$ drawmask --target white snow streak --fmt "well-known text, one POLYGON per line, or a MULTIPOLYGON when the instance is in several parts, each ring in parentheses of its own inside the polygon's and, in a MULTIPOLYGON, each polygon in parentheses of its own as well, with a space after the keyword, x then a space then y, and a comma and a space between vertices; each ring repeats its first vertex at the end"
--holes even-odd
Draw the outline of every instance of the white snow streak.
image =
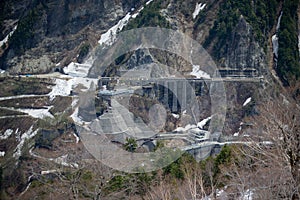
POLYGON ((51 102, 56 96, 66 96, 70 95, 72 89, 72 85, 70 84, 70 80, 68 81, 60 79, 56 79, 55 81, 56 85, 52 88, 52 91, 48 94, 50 97, 51 102))
POLYGON ((86 77, 88 74, 89 70, 92 66, 92 64, 90 63, 85 63, 83 64, 71 62, 68 66, 63 68, 63 71, 67 74, 73 77, 86 77))
POLYGON ((172 113, 172 116, 177 119, 181 116, 178 114, 172 113))
POLYGON ((278 33, 280 26, 280 24, 283 12, 281 12, 280 16, 279 16, 276 28, 276 32, 272 37, 273 53, 274 53, 276 58, 278 58, 278 33))
POLYGON ((272 37, 273 52, 274 53, 276 58, 278 58, 278 38, 277 34, 274 34, 272 37))
POLYGON ((123 18, 114 26, 109 29, 106 33, 102 34, 100 40, 97 42, 101 45, 105 44, 106 45, 111 45, 114 41, 118 32, 121 31, 128 22, 131 16, 130 13, 126 13, 128 14, 123 18))
POLYGON ((54 117, 49 111, 52 106, 47 107, 49 108, 39 109, 18 109, 16 110, 22 112, 26 113, 34 118, 37 118, 42 119, 46 117, 54 118, 54 117))
POLYGON ((252 98, 250 97, 248 98, 247 98, 245 102, 244 101, 243 106, 245 106, 250 103, 252 98))
POLYGON ((146 2, 146 5, 150 4, 153 0, 150 0, 146 2))
POLYGON ((48 170, 44 171, 41 171, 41 175, 44 175, 57 172, 57 170, 48 170))
POLYGON ((195 76, 197 77, 195 78, 202 78, 211 79, 210 75, 205 72, 201 70, 200 71, 200 66, 198 65, 193 65, 193 69, 191 73, 189 74, 195 76))
POLYGON ((26 140, 33 138, 38 132, 38 129, 34 131, 33 130, 33 126, 31 126, 29 130, 27 132, 23 133, 20 139, 20 141, 15 150, 15 151, 13 155, 13 157, 17 158, 21 155, 21 151, 24 144, 26 140))
POLYGON ((206 4, 205 3, 201 4, 203 3, 196 3, 195 9, 192 15, 193 15, 193 19, 195 19, 199 13, 199 12, 205 8, 206 4))
POLYGON ((9 37, 11 37, 16 29, 17 29, 17 24, 10 33, 1 41, 0 42, 0 47, 4 46, 2 45, 8 42, 9 37))
POLYGON ((187 125, 184 127, 178 127, 172 132, 185 132, 191 129, 196 128, 198 127, 195 125, 187 124, 189 125, 187 125))
POLYGON ((73 132, 73 136, 75 137, 76 141, 76 143, 79 143, 80 139, 77 135, 77 134, 73 132))
POLYGON ((201 129, 203 129, 203 128, 207 123, 210 119, 211 121, 211 117, 208 117, 206 118, 201 121, 197 123, 197 127, 201 129))
POLYGON ((139 14, 144 8, 144 6, 142 6, 138 11, 131 16, 132 18, 136 18, 139 14))
POLYGON ((9 138, 13 132, 13 130, 11 129, 7 129, 4 133, 3 135, 0 135, 0 139, 3 140, 9 138))
POLYGON ((64 155, 60 157, 53 159, 51 158, 48 160, 53 161, 58 164, 68 167, 78 168, 78 164, 76 163, 71 163, 67 162, 67 158, 68 154, 64 155))

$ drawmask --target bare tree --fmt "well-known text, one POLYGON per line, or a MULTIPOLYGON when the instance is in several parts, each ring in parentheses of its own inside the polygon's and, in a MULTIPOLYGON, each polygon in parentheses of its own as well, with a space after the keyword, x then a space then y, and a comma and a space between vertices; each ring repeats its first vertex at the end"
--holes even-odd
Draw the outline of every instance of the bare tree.
POLYGON ((235 160, 231 165, 230 169, 226 167, 222 168, 222 173, 231 179, 229 186, 234 189, 232 195, 237 194, 240 196, 251 190, 257 199, 276 199, 280 198, 289 199, 300 199, 300 134, 299 130, 300 124, 300 109, 296 102, 287 95, 281 94, 266 98, 268 99, 258 106, 260 114, 256 116, 249 118, 254 124, 252 131, 252 137, 235 152, 235 160))

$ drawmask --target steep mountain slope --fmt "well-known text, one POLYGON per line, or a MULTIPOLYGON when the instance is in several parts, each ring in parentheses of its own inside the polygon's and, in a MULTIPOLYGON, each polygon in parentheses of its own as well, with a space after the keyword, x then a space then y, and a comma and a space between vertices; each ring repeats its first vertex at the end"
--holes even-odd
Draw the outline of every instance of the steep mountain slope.
MULTIPOLYGON (((35 197, 46 199, 62 199, 66 198, 83 199, 148 199, 164 198, 175 199, 209 197, 223 199, 252 198, 255 193, 257 199, 298 198, 300 177, 298 171, 300 165, 299 150, 299 119, 299 60, 300 8, 298 0, 254 0, 200 0, 141 0, 91 0, 87 1, 73 0, 2 0, 0 4, 0 66, 1 70, 0 85, 0 199, 31 199, 35 197), (119 76, 122 72, 153 64, 149 77, 158 77, 162 75, 175 76, 171 71, 160 66, 170 66, 188 78, 194 78, 201 66, 195 66, 179 55, 154 48, 137 50, 121 56, 107 66, 102 66, 102 58, 94 58, 102 44, 109 46, 114 35, 121 31, 150 26, 178 30, 200 43, 213 59, 224 81, 226 92, 226 119, 219 142, 230 141, 233 147, 225 146, 220 155, 208 159, 198 165, 191 157, 185 155, 169 166, 154 173, 144 173, 136 175, 122 173, 100 164, 86 149, 76 128, 75 123, 85 123, 82 117, 90 117, 93 110, 88 105, 95 93, 86 89, 95 86, 99 75, 107 77, 119 76), (73 108, 78 102, 77 98, 82 98, 81 108, 73 108), (193 191, 188 191, 196 181, 195 189, 198 193, 193 195, 193 191), (79 95, 85 90, 87 95, 79 95), (237 140, 241 145, 233 145, 237 140), (90 78, 81 78, 89 74, 90 78), (271 181, 258 179, 262 177, 271 181), (224 198, 220 195, 227 192, 224 198), (255 177, 252 173, 260 174, 255 177)), ((175 130, 190 129, 198 123, 205 121, 201 128, 206 129, 212 116, 210 90, 209 85, 195 86, 196 98, 201 106, 196 114, 189 110, 174 111, 170 108, 166 110, 166 123, 161 131, 170 132, 175 130)), ((155 104, 164 101, 172 107, 171 94, 164 100, 158 95, 166 89, 149 84, 136 92, 145 92, 146 96, 132 98, 128 110, 136 115, 134 119, 149 121, 149 108, 155 104), (145 98, 157 95, 155 100, 145 98)), ((117 134, 113 140, 118 147, 141 153, 148 151, 144 143, 126 138, 119 139, 117 134)), ((97 116, 111 116, 111 105, 101 97, 96 97, 94 105, 97 116)), ((109 93, 118 92, 113 87, 116 80, 97 88, 109 93)), ((180 140, 173 143, 157 142, 154 151, 165 145, 184 143, 180 140)))
POLYGON ((1 31, 2 35, 8 34, 7 30, 11 30, 17 24, 18 28, 10 38, 8 47, 3 47, 5 51, 2 55, 0 63, 2 69, 11 69, 11 73, 43 73, 52 71, 56 67, 63 66, 77 59, 81 61, 89 49, 93 48, 97 43, 100 33, 115 23, 133 8, 139 7, 144 1, 93 1, 86 2, 78 1, 69 1, 23 1, 19 2, 3 1, 1 10, 3 10, 2 14, 9 13, 1 18, 1 31), (13 20, 14 23, 8 24, 13 20))

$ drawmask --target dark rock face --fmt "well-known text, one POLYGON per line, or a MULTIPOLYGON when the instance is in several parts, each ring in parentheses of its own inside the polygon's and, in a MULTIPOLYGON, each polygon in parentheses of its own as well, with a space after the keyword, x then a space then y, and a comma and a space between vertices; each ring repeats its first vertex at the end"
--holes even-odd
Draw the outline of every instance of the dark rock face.
POLYGON ((243 70, 247 69, 247 68, 260 70, 264 67, 265 63, 265 55, 263 50, 255 40, 254 35, 252 28, 246 21, 242 15, 235 29, 232 33, 229 44, 228 43, 226 55, 224 55, 225 59, 225 63, 224 64, 226 68, 242 69, 243 70))
MULTIPOLYGON (((98 0, 87 1, 71 0, 65 0, 37 1, 33 3, 24 0, 23 5, 28 5, 27 8, 22 7, 15 3, 10 4, 11 9, 16 10, 14 15, 7 16, 4 22, 14 19, 18 21, 18 28, 10 40, 9 46, 0 58, 0 67, 3 69, 9 69, 13 73, 41 73, 50 71, 59 63, 62 65, 67 64, 73 60, 77 61, 75 57, 80 53, 80 47, 83 44, 94 46, 100 38, 101 33, 113 25, 132 8, 138 7, 145 2, 133 0, 129 1, 114 0, 116 1, 98 0)), ((6 27, 2 26, 0 31, 3 35, 7 34, 13 25, 11 24, 6 27)))

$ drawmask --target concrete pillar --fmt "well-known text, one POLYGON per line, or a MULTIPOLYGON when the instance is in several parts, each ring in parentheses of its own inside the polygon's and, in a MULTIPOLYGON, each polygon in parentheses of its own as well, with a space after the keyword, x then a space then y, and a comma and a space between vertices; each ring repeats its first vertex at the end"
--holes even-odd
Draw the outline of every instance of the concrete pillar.
POLYGON ((180 98, 181 102, 181 111, 182 111, 186 110, 187 104, 187 81, 185 80, 183 80, 182 83, 181 96, 181 100, 180 98))
POLYGON ((168 91, 168 81, 164 81, 163 85, 164 87, 164 93, 163 91, 164 98, 164 102, 167 107, 169 107, 168 100, 168 94, 169 96, 168 91))
POLYGON ((177 101, 178 96, 177 87, 177 81, 173 81, 171 82, 172 86, 173 97, 172 100, 172 110, 173 112, 177 112, 178 108, 177 101))

